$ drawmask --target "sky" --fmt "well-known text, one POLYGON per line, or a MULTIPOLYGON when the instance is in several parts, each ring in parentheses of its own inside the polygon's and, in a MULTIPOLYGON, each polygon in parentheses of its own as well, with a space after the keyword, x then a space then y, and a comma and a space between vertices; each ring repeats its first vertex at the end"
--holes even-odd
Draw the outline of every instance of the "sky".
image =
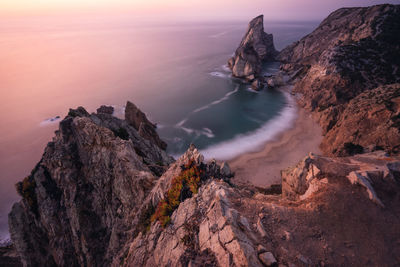
POLYGON ((113 14, 124 13, 139 17, 166 19, 245 19, 260 14, 264 14, 266 20, 309 20, 322 19, 337 8, 355 6, 365 6, 385 3, 400 4, 400 0, 390 1, 368 0, 253 0, 0 0, 0 16, 60 15, 93 13, 104 14, 113 14))

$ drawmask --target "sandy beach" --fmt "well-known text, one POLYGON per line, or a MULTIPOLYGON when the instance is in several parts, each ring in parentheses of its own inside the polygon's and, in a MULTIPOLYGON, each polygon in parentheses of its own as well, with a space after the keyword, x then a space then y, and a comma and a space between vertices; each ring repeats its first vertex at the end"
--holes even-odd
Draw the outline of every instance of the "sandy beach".
MULTIPOLYGON (((250 183, 256 186, 265 187, 275 184, 281 183, 280 171, 290 166, 293 166, 310 152, 320 154, 319 145, 322 139, 322 131, 319 125, 313 120, 308 112, 297 106, 297 117, 292 128, 280 134, 275 140, 267 142, 262 150, 256 152, 252 152, 241 155, 236 158, 229 161, 228 162, 235 173, 234 182, 239 183, 250 183)), ((287 90, 287 88, 282 90, 287 90)))

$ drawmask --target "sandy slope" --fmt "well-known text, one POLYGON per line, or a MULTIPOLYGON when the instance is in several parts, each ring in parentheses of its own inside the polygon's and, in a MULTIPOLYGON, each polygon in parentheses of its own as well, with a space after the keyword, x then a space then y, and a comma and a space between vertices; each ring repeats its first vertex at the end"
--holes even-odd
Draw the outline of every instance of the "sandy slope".
MULTIPOLYGON (((321 153, 319 148, 322 138, 321 130, 318 124, 314 122, 309 113, 301 108, 297 108, 298 115, 292 128, 279 135, 274 141, 267 142, 260 152, 252 152, 244 154, 228 162, 235 173, 235 183, 250 183, 254 185, 266 187, 272 184, 277 184, 281 183, 280 171, 290 166, 294 166, 297 162, 306 156, 309 152, 313 152, 317 154, 321 153)), ((287 87, 282 90, 288 90, 287 87)))

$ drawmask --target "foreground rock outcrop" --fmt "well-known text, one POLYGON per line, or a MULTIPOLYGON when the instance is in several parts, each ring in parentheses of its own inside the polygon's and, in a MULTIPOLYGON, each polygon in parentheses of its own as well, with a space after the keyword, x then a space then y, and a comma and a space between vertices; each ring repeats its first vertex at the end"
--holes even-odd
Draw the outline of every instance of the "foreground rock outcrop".
POLYGON ((119 251, 126 240, 127 233, 131 225, 130 217, 144 198, 149 193, 158 177, 164 172, 173 159, 157 146, 141 137, 136 130, 125 121, 118 119, 107 113, 89 114, 83 107, 70 111, 67 117, 63 120, 52 142, 48 143, 42 158, 30 175, 17 185, 17 189, 23 198, 21 202, 15 204, 9 216, 9 224, 11 237, 24 265, 33 266, 50 266, 54 264, 64 266, 96 266, 109 264, 113 255, 119 251))
POLYGON ((107 113, 88 114, 83 107, 70 111, 68 116, 62 121, 54 139, 47 146, 42 158, 30 175, 16 186, 23 199, 14 205, 9 215, 10 236, 24 266, 224 266, 329 265, 348 265, 359 266, 370 265, 391 266, 400 260, 400 243, 398 237, 400 206, 400 157, 389 157, 384 151, 335 159, 310 154, 296 166, 282 172, 282 184, 265 189, 246 185, 232 185, 229 179, 234 175, 227 164, 218 165, 215 161, 204 162, 204 158, 193 144, 176 162, 156 145, 141 137, 133 126, 107 113))
POLYGON ((228 60, 228 65, 231 70, 234 77, 242 78, 248 81, 252 82, 252 86, 256 89, 260 88, 263 81, 261 74, 263 61, 273 61, 278 53, 275 49, 273 42, 273 36, 264 32, 263 15, 260 15, 252 20, 249 24, 247 31, 235 53, 235 56, 228 60))
POLYGON ((295 86, 293 92, 301 94, 300 103, 307 109, 312 111, 322 127, 326 136, 321 147, 325 153, 333 155, 348 155, 346 147, 353 145, 378 147, 397 153, 399 149, 400 131, 397 121, 399 114, 398 108, 400 73, 400 5, 379 5, 365 8, 342 8, 332 13, 310 34, 281 51, 278 58, 283 63, 282 70, 287 71, 294 81, 295 86))

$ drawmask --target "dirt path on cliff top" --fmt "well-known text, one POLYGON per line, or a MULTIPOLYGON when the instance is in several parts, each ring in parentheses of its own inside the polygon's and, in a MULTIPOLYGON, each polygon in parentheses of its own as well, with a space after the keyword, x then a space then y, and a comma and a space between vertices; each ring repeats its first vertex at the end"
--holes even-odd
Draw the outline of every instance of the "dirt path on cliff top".
POLYGON ((310 114, 299 106, 297 109, 297 117, 292 128, 282 133, 275 140, 265 144, 261 151, 257 152, 252 152, 244 154, 232 160, 228 161, 233 172, 235 172, 234 182, 239 183, 248 183, 262 187, 267 187, 273 184, 281 184, 281 178, 280 171, 284 169, 295 165, 310 152, 321 154, 319 146, 322 140, 322 131, 319 125, 312 119, 310 114))

